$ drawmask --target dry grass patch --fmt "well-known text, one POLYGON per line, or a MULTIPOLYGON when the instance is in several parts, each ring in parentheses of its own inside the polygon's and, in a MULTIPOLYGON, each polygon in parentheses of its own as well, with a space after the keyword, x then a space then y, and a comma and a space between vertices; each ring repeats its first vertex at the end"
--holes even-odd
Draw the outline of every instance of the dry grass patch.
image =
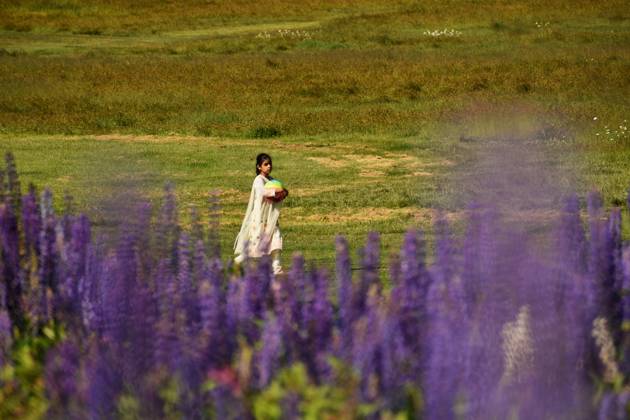
MULTIPOLYGON (((411 177, 427 177, 434 176, 434 172, 426 169, 435 168, 448 167, 454 165, 452 161, 444 159, 436 160, 429 160, 420 158, 412 155, 399 153, 387 153, 382 155, 370 154, 345 154, 335 158, 327 157, 308 157, 308 159, 330 170, 337 170, 352 167, 359 169, 359 177, 354 180, 353 184, 359 184, 363 183, 362 179, 384 177, 389 170, 399 169, 403 172, 400 176, 408 178, 411 177)), ((303 190, 303 195, 310 196, 322 192, 327 192, 334 191, 334 188, 327 188, 323 190, 315 192, 308 190, 303 190)))
POLYGON ((294 188, 290 188, 290 197, 310 197, 322 194, 334 193, 338 190, 339 186, 327 186, 325 187, 318 187, 298 188, 300 187, 294 188))
MULTIPOLYGON (((425 208, 414 208, 410 207, 402 208, 365 207, 363 208, 349 208, 328 213, 304 214, 305 208, 288 208, 283 210, 282 220, 284 224, 293 224, 297 225, 322 223, 337 224, 371 222, 376 222, 397 219, 408 219, 410 225, 431 225, 437 218, 439 213, 435 209, 425 208)), ((442 212, 442 217, 445 217, 447 221, 452 222, 461 220, 464 216, 463 210, 456 212, 442 212)))
POLYGON ((283 214, 283 219, 290 223, 300 224, 325 223, 329 223, 338 224, 354 222, 366 222, 387 220, 396 217, 409 217, 411 209, 393 209, 373 207, 374 208, 348 208, 341 211, 338 210, 333 213, 301 214, 293 214, 292 210, 297 210, 298 213, 304 209, 286 209, 286 218, 283 214))
POLYGON ((413 208, 408 210, 413 218, 414 224, 422 226, 432 226, 437 221, 439 217, 444 218, 449 223, 454 223, 462 221, 466 218, 467 212, 463 210, 455 211, 441 211, 431 208, 413 208))
POLYGON ((348 164, 346 161, 342 160, 325 157, 308 157, 307 159, 311 160, 321 165, 330 169, 337 169, 346 167, 348 164))
POLYGON ((385 156, 371 155, 346 155, 346 157, 361 168, 360 173, 360 177, 379 177, 384 176, 386 171, 396 165, 400 165, 406 168, 413 167, 420 161, 416 158, 408 155, 400 154, 389 154, 385 156))
POLYGON ((244 192, 236 189, 230 188, 220 188, 216 190, 219 194, 220 202, 225 203, 240 203, 245 202, 245 207, 250 195, 250 191, 244 192))
POLYGON ((376 177, 385 175, 385 172, 395 166, 401 167, 411 172, 411 174, 421 176, 433 175, 429 172, 417 171, 419 168, 435 166, 448 166, 453 164, 449 161, 427 162, 415 156, 404 154, 387 153, 383 155, 365 154, 347 154, 343 155, 339 158, 319 157, 309 157, 307 158, 329 169, 340 169, 350 167, 358 167, 360 170, 359 175, 362 177, 376 177))
POLYGON ((73 138, 82 139, 89 139, 105 141, 112 141, 135 142, 137 141, 155 143, 163 143, 183 141, 208 141, 210 140, 215 141, 219 139, 216 137, 206 137, 183 135, 177 135, 173 134, 169 135, 141 135, 121 134, 115 133, 113 134, 108 134, 89 136, 76 136, 64 137, 66 138, 75 139, 73 138))

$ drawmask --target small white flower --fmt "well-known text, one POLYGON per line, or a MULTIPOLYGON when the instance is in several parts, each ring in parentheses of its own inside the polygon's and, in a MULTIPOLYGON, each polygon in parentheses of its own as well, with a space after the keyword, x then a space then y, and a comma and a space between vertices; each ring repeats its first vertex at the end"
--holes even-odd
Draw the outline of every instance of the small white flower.
POLYGON ((597 120, 599 118, 595 116, 594 118, 593 116, 593 120, 597 120))

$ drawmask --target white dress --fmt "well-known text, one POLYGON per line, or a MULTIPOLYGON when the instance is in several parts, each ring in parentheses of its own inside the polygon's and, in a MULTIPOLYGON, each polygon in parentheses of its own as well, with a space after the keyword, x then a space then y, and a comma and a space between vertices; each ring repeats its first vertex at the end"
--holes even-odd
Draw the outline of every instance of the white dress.
POLYGON ((249 257, 257 258, 262 256, 271 254, 274 251, 282 249, 282 238, 278 223, 281 205, 281 202, 270 202, 264 198, 275 196, 275 190, 264 188, 265 183, 273 178, 265 178, 261 173, 254 179, 246 213, 239 233, 236 238, 234 245, 234 251, 235 255, 245 254, 249 257))

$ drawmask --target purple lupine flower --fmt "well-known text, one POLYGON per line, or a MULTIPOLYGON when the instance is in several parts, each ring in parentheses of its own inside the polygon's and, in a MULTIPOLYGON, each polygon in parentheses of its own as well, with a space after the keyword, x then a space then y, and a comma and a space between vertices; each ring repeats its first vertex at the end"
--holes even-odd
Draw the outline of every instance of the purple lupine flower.
POLYGON ((86 401, 90 419, 109 419, 116 409, 116 401, 118 396, 122 390, 123 384, 117 364, 117 360, 114 359, 113 353, 105 343, 101 342, 93 346, 90 356, 88 359, 87 374, 88 383, 86 393, 86 401))
POLYGON ((617 395, 611 391, 607 391, 603 396, 601 401, 599 410, 598 415, 598 420, 622 420, 626 418, 625 415, 622 417, 617 417, 618 408, 617 405, 617 395))
POLYGON ((73 276, 77 279, 81 278, 85 275, 86 269, 86 264, 87 252, 91 239, 91 229, 89 219, 83 214, 73 221, 70 248, 71 257, 70 255, 73 276))
POLYGON ((468 316, 472 318, 474 309, 481 293, 483 278, 480 255, 482 248, 480 245, 482 223, 481 210, 478 205, 470 205, 468 209, 468 221, 462 250, 463 256, 462 276, 464 288, 466 309, 468 316))
POLYGON ((88 264, 86 268, 87 274, 84 280, 79 285, 82 304, 83 322, 88 332, 94 332, 99 337, 103 335, 105 327, 104 300, 105 278, 110 269, 105 264, 110 262, 110 259, 104 257, 104 251, 100 236, 95 245, 90 247, 89 254, 88 264))
POLYGON ((609 322, 609 326, 613 335, 614 342, 618 345, 621 338, 621 332, 623 317, 623 310, 621 300, 621 292, 623 285, 623 268, 622 249, 621 226, 621 212, 619 208, 615 208, 611 211, 605 237, 606 237, 607 271, 606 280, 604 286, 607 290, 605 306, 603 306, 604 312, 609 322))
MULTIPOLYGON (((56 221, 52 206, 52 194, 48 188, 43 193, 40 201, 42 228, 39 241, 40 249, 39 253, 40 259, 38 266, 39 267, 40 291, 44 291, 49 288, 56 292, 57 286, 56 272, 58 253, 56 246, 56 221)), ((46 312, 46 302, 42 301, 42 311, 46 312)))
POLYGON ((172 267, 168 258, 163 258, 156 263, 157 267, 153 275, 154 279, 154 292, 158 299, 160 313, 165 314, 174 308, 175 297, 177 292, 175 273, 173 272, 172 267))
POLYGON ((617 396, 617 419, 619 420, 627 418, 630 408, 630 392, 626 390, 620 392, 617 396))
POLYGON ((0 366, 4 366, 7 362, 9 358, 11 348, 13 343, 12 332, 12 328, 11 321, 7 312, 4 308, 0 307, 0 366))
POLYGON ((156 342, 155 331, 159 318, 157 302, 147 285, 140 283, 136 283, 130 290, 132 304, 129 309, 128 320, 127 325, 129 329, 128 336, 128 346, 125 348, 122 363, 125 382, 129 385, 139 386, 142 382, 142 379, 150 372, 154 365, 155 348, 154 347, 156 342))
POLYGON ((429 275, 425 267, 423 241, 420 232, 408 231, 405 237, 401 252, 401 282, 392 292, 392 298, 399 302, 399 321, 407 349, 411 353, 417 355, 407 373, 412 381, 419 383, 425 349, 423 348, 426 326, 426 305, 427 293, 430 282, 429 275))
MULTIPOLYGON (((62 317, 66 323, 73 326, 71 329, 78 331, 81 323, 81 317, 79 316, 81 309, 81 299, 79 293, 79 286, 86 274, 87 256, 90 240, 90 228, 89 221, 86 216, 82 215, 71 222, 71 231, 69 243, 66 243, 65 249, 62 253, 66 258, 64 270, 60 270, 59 279, 58 292, 55 301, 55 310, 58 316, 62 317)), ((59 239, 56 244, 59 248, 59 239)))
POLYGON ((199 327, 200 317, 196 299, 197 293, 197 286, 194 281, 193 276, 192 258, 190 252, 189 235, 183 232, 179 237, 178 254, 177 297, 181 300, 176 304, 181 306, 181 308, 186 314, 187 325, 188 333, 193 333, 199 327))
MULTIPOLYGON (((580 343, 570 341, 572 332, 565 329, 565 323, 559 320, 565 315, 558 298, 556 280, 552 270, 533 257, 523 257, 521 270, 525 272, 522 279, 516 279, 521 283, 529 281, 531 287, 527 309, 527 324, 530 332, 532 351, 530 365, 519 370, 518 379, 520 383, 513 390, 514 398, 527 394, 530 400, 522 404, 523 416, 539 418, 545 416, 560 417, 567 407, 578 407, 583 403, 574 397, 581 387, 582 381, 573 362, 574 351, 579 349, 580 343), (558 345, 561 341, 565 345, 558 345)), ((518 318, 522 318, 525 307, 521 307, 518 318)), ((521 349, 528 346, 521 344, 521 349)))
POLYGON ((244 336, 251 346, 257 341, 259 334, 259 329, 256 322, 260 317, 260 302, 263 297, 258 294, 259 288, 257 283, 259 278, 256 271, 252 269, 248 269, 243 279, 239 292, 238 327, 238 332, 244 336))
POLYGON ((132 226, 137 247, 136 251, 138 258, 139 265, 137 269, 137 280, 149 285, 152 289, 154 287, 152 275, 152 268, 158 263, 153 258, 150 242, 151 226, 151 217, 152 207, 150 203, 146 202, 140 202, 136 208, 136 218, 133 222, 132 226))
POLYGON ((225 332, 224 339, 229 348, 228 354, 233 355, 236 350, 236 339, 239 332, 239 326, 241 306, 241 283, 240 279, 230 279, 225 300, 226 301, 225 310, 225 332))
POLYGON ((74 218, 73 216, 74 210, 73 196, 66 194, 64 196, 64 206, 62 216, 60 222, 60 226, 63 231, 64 237, 69 241, 71 240, 72 230, 72 225, 74 218))
POLYGON ((436 258, 431 270, 433 280, 428 291, 427 307, 428 317, 426 349, 427 359, 424 378, 427 404, 426 413, 429 418, 452 418, 454 414, 454 407, 463 379, 462 374, 465 370, 465 358, 467 335, 469 329, 464 290, 461 278, 454 275, 457 271, 455 253, 447 223, 440 214, 436 223, 436 258))
POLYGON ((559 250, 558 261, 565 266, 560 269, 567 269, 574 270, 578 273, 583 274, 586 272, 586 239, 579 211, 580 211, 578 199, 576 195, 571 195, 566 201, 558 230, 556 234, 558 251, 559 250))
POLYGON ((92 268, 95 264, 92 248, 88 252, 88 262, 86 265, 88 274, 79 280, 78 288, 79 302, 81 314, 81 321, 84 331, 87 332, 96 331, 96 326, 95 299, 94 286, 96 275, 92 268))
POLYGON ((176 363, 175 357, 178 356, 180 345, 180 336, 177 329, 176 320, 177 316, 182 313, 178 309, 178 299, 174 298, 176 291, 176 274, 172 272, 170 264, 167 259, 160 260, 155 276, 157 288, 155 294, 158 310, 157 309, 158 317, 156 328, 156 333, 155 356, 157 363, 162 366, 171 367, 176 363))
POLYGON ((352 355, 352 362, 357 371, 361 373, 361 394, 363 401, 372 402, 377 398, 379 388, 374 386, 381 372, 380 360, 382 339, 380 330, 379 297, 376 291, 376 285, 374 285, 369 292, 365 311, 357 321, 354 326, 353 348, 352 355))
POLYGON ((239 396, 237 392, 233 389, 231 384, 224 384, 220 383, 211 391, 212 407, 212 418, 221 419, 232 419, 247 418, 244 401, 239 396))
POLYGON ((32 183, 29 187, 29 193, 22 198, 22 229, 24 234, 26 257, 27 259, 33 254, 37 255, 39 251, 39 236, 41 229, 41 217, 35 188, 32 183))
POLYGON ((199 369, 204 355, 203 343, 198 339, 198 335, 194 333, 189 333, 185 313, 181 311, 176 313, 175 325, 175 329, 179 332, 178 337, 179 345, 172 364, 172 369, 176 371, 181 381, 181 394, 179 405, 182 413, 186 418, 190 418, 199 412, 201 394, 200 393, 201 383, 203 379, 203 371, 199 369))
POLYGON ((207 263, 207 258, 206 256, 204 243, 200 240, 197 240, 195 244, 192 262, 192 268, 193 284, 197 291, 200 284, 201 284, 205 275, 205 271, 207 263))
POLYGON ((317 270, 312 266, 306 276, 307 280, 305 284, 305 288, 302 291, 303 298, 299 325, 298 348, 300 356, 300 360, 304 362, 310 374, 314 377, 317 372, 315 360, 315 325, 317 321, 315 311, 314 313, 315 292, 317 284, 317 270))
POLYGON ((116 253, 115 255, 119 271, 120 278, 116 280, 121 283, 121 287, 132 287, 138 280, 138 267, 139 265, 137 251, 137 239, 134 226, 130 223, 124 225, 116 249, 116 253))
POLYGON ((519 303, 513 298, 519 294, 511 290, 516 285, 505 280, 513 278, 517 268, 510 268, 512 262, 517 262, 522 255, 523 245, 520 236, 513 236, 508 232, 502 234, 495 209, 489 208, 474 208, 464 246, 464 268, 462 276, 466 317, 471 321, 471 330, 467 336, 464 369, 463 385, 470 401, 468 408, 470 416, 484 416, 496 394, 496 387, 501 377, 502 369, 501 331, 504 324, 513 318, 515 309, 512 302, 519 303))
POLYGON ((341 236, 337 236, 336 241, 336 273, 338 296, 338 308, 339 328, 341 336, 342 353, 347 358, 350 354, 352 343, 351 344, 353 315, 352 300, 352 295, 353 291, 352 282, 351 262, 349 252, 347 240, 341 236))
POLYGON ((325 269, 317 272, 314 301, 312 309, 315 322, 314 334, 316 343, 316 348, 318 352, 322 352, 328 349, 332 335, 333 317, 333 308, 328 296, 329 292, 328 285, 328 275, 325 269))
POLYGON ((295 254, 293 257, 292 265, 288 275, 288 281, 293 294, 289 302, 291 305, 290 310, 291 322, 297 329, 303 329, 303 312, 306 290, 309 284, 306 279, 304 255, 299 254, 295 254))
POLYGON ((6 204, 0 204, 0 232, 1 264, 2 277, 4 281, 4 301, 13 325, 21 329, 24 327, 24 317, 22 305, 22 288, 19 275, 20 271, 20 253, 19 235, 16 216, 13 213, 12 207, 6 204))
POLYGON ((622 354, 621 367, 625 376, 630 375, 630 246, 626 245, 623 251, 623 282, 621 291, 622 301, 622 327, 621 356, 622 354))
POLYGON ((212 368, 217 368, 228 364, 231 358, 229 341, 230 333, 225 324, 225 295, 222 289, 222 270, 221 261, 215 258, 207 263, 198 291, 201 322, 201 335, 206 339, 206 363, 212 368))
POLYGON ((376 232, 370 232, 365 246, 360 253, 362 254, 362 267, 358 291, 358 304, 362 312, 362 308, 365 303, 367 292, 372 285, 375 284, 380 287, 379 277, 380 259, 380 235, 376 232))
POLYGON ((173 316, 168 316, 171 314, 163 314, 156 323, 155 330, 154 359, 156 362, 157 366, 165 367, 172 370, 177 364, 177 359, 180 355, 180 343, 176 325, 173 316))
POLYGON ((589 262, 589 275, 595 301, 592 308, 591 320, 600 315, 605 316, 609 324, 613 329, 613 334, 616 344, 620 336, 618 330, 621 316, 620 312, 618 292, 615 288, 620 285, 620 280, 616 279, 620 271, 614 265, 619 262, 620 244, 619 238, 620 214, 618 210, 613 212, 611 223, 607 226, 602 217, 602 209, 601 196, 597 193, 593 192, 588 195, 588 202, 590 233, 589 262))
POLYGON ((5 157, 7 180, 7 185, 8 203, 12 208, 12 210, 16 216, 20 213, 21 195, 21 189, 15 159, 11 151, 5 153, 5 157))
POLYGON ((172 184, 166 183, 164 191, 164 201, 160 210, 156 228, 155 229, 155 241, 157 258, 160 259, 167 257, 172 257, 176 256, 177 242, 179 234, 179 228, 178 224, 176 198, 174 193, 172 184))
POLYGON ((329 299, 328 280, 328 276, 325 270, 316 272, 316 279, 314 300, 311 307, 313 320, 312 329, 309 333, 313 343, 313 349, 315 356, 315 363, 316 379, 320 381, 329 376, 330 370, 326 359, 323 355, 331 351, 333 330, 333 310, 332 305, 329 299))
POLYGON ((108 332, 115 343, 124 344, 130 337, 130 316, 133 304, 133 292, 137 282, 138 257, 136 251, 136 239, 131 226, 127 225, 123 229, 115 251, 110 257, 112 261, 107 265, 106 282, 103 286, 103 301, 105 318, 108 322, 108 332))
POLYGON ((189 235, 186 233, 182 233, 179 238, 177 253, 178 272, 177 276, 178 288, 181 294, 181 298, 183 299, 182 304, 186 305, 192 291, 192 270, 190 262, 190 250, 189 235))
POLYGON ((458 374, 464 366, 457 364, 456 351, 465 343, 457 341, 460 337, 455 329, 457 325, 452 323, 452 316, 450 312, 458 309, 452 306, 456 303, 450 301, 448 284, 442 281, 434 281, 429 289, 428 306, 429 319, 427 337, 427 349, 428 357, 425 375, 425 385, 427 406, 426 411, 428 418, 450 419, 455 417, 453 410, 457 394, 458 374))
POLYGON ((79 374, 81 355, 77 346, 70 341, 64 341, 58 345, 48 353, 45 367, 45 380, 46 392, 50 405, 48 414, 52 417, 61 417, 72 418, 78 415, 76 404, 72 404, 79 390, 78 376, 79 374))
POLYGON ((404 396, 405 377, 404 373, 410 359, 417 356, 406 352, 404 339, 397 314, 398 311, 395 304, 390 299, 384 306, 380 316, 380 324, 378 329, 380 333, 381 365, 381 369, 379 381, 380 389, 380 394, 384 396, 385 400, 384 407, 395 411, 399 411, 402 407, 404 396))
POLYGON ((276 301, 274 308, 277 319, 282 329, 286 358, 289 364, 300 360, 299 354, 301 343, 300 332, 301 314, 299 310, 301 306, 301 294, 304 290, 298 290, 296 284, 304 275, 304 257, 296 252, 293 256, 292 268, 286 280, 280 283, 276 301))
POLYGON ((433 278, 438 282, 448 282, 454 274, 454 251, 449 229, 448 222, 442 214, 439 214, 436 220, 435 225, 436 244, 435 261, 433 272, 433 278))
POLYGON ((272 262, 270 256, 263 256, 260 260, 255 268, 251 266, 246 269, 245 278, 248 298, 255 318, 262 319, 266 308, 272 306, 272 297, 270 293, 270 288, 272 280, 272 262))
MULTIPOLYGON (((599 292, 599 288, 600 280, 604 281, 607 269, 607 260, 606 228, 602 219, 602 209, 601 196, 595 192, 591 192, 588 196, 587 204, 589 220, 590 242, 588 259, 589 267, 589 273, 595 282, 593 286, 599 292)), ((602 303, 598 300, 597 305, 602 303)))
POLYGON ((615 290, 618 290, 621 286, 622 280, 622 245, 621 222, 621 211, 618 207, 611 210, 606 231, 606 237, 609 249, 609 254, 610 274, 612 277, 611 282, 615 290))
POLYGON ((300 409, 300 404, 301 400, 299 395, 295 391, 291 390, 285 394, 282 400, 281 407, 282 405, 282 419, 287 420, 297 420, 303 418, 302 413, 300 409))
POLYGON ((6 192, 5 177, 6 173, 4 169, 0 168, 0 203, 4 203, 6 200, 6 192))
POLYGON ((270 312, 266 312, 263 331, 261 339, 262 343, 262 347, 258 355, 258 384, 260 388, 266 387, 270 382, 274 376, 279 366, 280 359, 282 355, 282 329, 280 324, 276 318, 270 312))

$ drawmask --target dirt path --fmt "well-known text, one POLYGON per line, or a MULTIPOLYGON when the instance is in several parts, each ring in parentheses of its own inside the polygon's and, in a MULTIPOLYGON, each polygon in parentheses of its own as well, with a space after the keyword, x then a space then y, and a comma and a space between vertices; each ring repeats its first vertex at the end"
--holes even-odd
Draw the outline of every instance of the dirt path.
POLYGON ((117 35, 97 35, 62 33, 41 33, 0 31, 0 45, 7 50, 18 49, 29 53, 52 50, 62 52, 90 49, 114 49, 127 50, 131 48, 152 48, 168 46, 184 42, 232 36, 250 35, 254 36, 260 33, 277 33, 281 31, 302 31, 320 27, 324 21, 318 20, 314 21, 287 21, 247 25, 221 26, 181 31, 172 31, 153 34, 117 35))

